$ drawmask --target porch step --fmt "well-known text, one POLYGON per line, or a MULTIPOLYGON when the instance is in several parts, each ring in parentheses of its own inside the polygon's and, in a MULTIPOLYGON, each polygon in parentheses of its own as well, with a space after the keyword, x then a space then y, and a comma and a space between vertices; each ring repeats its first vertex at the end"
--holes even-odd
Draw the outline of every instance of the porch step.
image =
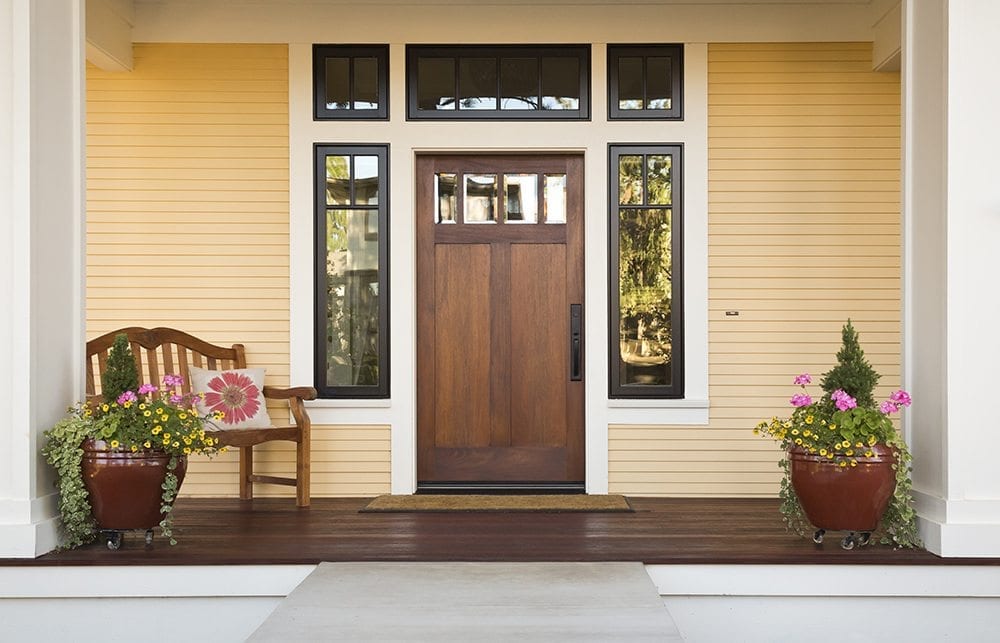
POLYGON ((684 641, 642 563, 376 563, 323 563, 286 597, 248 640, 258 643, 325 640, 398 641, 518 641, 684 641))

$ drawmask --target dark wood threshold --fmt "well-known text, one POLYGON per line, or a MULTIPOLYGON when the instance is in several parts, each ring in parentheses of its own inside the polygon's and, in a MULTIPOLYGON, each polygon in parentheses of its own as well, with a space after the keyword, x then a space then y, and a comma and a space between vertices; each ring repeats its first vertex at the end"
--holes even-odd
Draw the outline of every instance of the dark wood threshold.
POLYGON ((830 537, 822 546, 785 532, 775 499, 679 498, 631 498, 635 513, 357 513, 370 500, 365 498, 314 498, 310 508, 296 509, 293 498, 267 498, 248 501, 233 499, 179 499, 176 508, 176 532, 181 542, 172 548, 158 536, 150 548, 145 548, 141 532, 127 534, 121 550, 113 551, 98 543, 72 551, 52 553, 33 560, 0 559, 5 566, 311 564, 327 561, 637 561, 649 564, 886 565, 1000 565, 1000 559, 943 559, 925 551, 899 550, 877 545, 846 552, 839 547, 839 537, 830 537))
POLYGON ((581 494, 585 493, 585 482, 549 483, 514 482, 480 483, 458 482, 418 482, 416 494, 581 494))

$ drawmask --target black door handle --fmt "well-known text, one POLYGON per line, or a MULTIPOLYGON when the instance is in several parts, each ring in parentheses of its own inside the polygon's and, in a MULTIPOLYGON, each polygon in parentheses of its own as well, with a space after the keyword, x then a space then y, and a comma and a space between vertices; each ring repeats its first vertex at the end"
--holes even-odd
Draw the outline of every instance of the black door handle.
POLYGON ((570 381, 582 381, 582 304, 571 304, 570 311, 570 381))

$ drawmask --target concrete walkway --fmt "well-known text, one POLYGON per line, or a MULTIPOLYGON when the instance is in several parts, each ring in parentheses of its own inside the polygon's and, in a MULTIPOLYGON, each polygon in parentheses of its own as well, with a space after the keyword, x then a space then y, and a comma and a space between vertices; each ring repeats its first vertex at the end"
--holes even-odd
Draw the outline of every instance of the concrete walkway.
POLYGON ((641 563, 323 563, 284 600, 249 640, 256 642, 327 641, 460 641, 464 642, 499 641, 684 641, 641 563))

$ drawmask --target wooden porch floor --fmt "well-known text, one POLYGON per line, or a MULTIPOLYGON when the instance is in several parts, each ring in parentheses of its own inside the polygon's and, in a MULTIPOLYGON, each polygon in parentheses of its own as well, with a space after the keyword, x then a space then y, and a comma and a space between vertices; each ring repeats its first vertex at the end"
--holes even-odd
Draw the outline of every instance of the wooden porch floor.
POLYGON ((72 551, 52 553, 33 560, 0 559, 0 565, 175 565, 312 564, 329 561, 639 561, 648 564, 757 564, 1000 565, 1000 559, 943 559, 924 551, 894 550, 883 545, 845 551, 839 547, 839 536, 832 534, 822 546, 786 533, 774 499, 630 498, 636 513, 357 513, 369 500, 360 498, 316 498, 309 509, 298 510, 291 499, 264 498, 245 502, 234 499, 179 499, 176 509, 175 530, 181 542, 173 548, 157 535, 152 547, 144 547, 142 532, 128 533, 120 551, 111 551, 99 543, 72 551))

